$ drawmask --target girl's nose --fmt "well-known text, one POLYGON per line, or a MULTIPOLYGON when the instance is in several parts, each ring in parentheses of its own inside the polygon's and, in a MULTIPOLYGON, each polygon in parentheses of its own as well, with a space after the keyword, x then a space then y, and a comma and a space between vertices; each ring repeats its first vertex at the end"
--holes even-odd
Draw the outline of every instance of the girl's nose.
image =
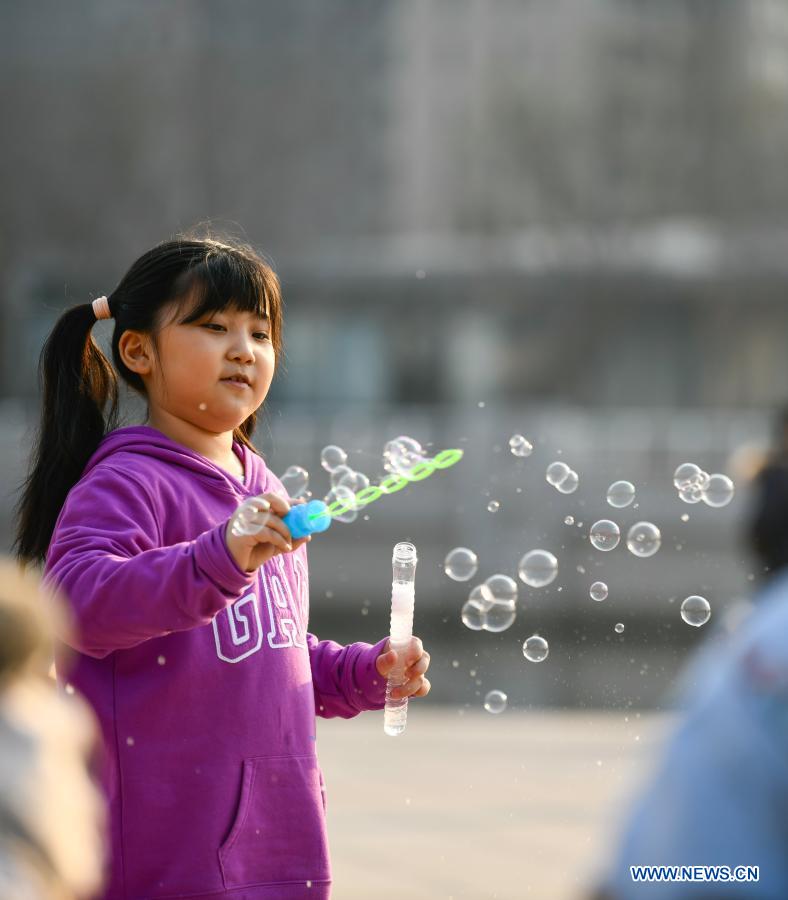
POLYGON ((250 339, 238 338, 233 344, 228 354, 231 359, 252 362, 254 361, 254 347, 251 337, 250 339))

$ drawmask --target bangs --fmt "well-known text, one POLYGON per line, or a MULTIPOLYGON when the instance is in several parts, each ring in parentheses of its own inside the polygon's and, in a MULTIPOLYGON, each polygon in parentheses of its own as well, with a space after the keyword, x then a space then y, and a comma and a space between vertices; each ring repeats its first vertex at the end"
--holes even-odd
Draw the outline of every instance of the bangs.
POLYGON ((182 274, 175 287, 175 295, 178 300, 176 318, 179 324, 189 324, 207 315, 231 309, 240 312, 268 318, 275 340, 281 335, 281 294, 277 275, 261 260, 240 256, 224 248, 217 248, 216 252, 209 253, 205 258, 182 274))

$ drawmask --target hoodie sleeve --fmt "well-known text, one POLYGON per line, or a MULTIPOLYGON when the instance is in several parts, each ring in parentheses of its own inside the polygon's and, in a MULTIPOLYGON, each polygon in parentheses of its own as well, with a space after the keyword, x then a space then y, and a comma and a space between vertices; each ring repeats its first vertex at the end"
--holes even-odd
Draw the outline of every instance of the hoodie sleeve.
POLYGON ((105 466, 98 466, 69 492, 48 550, 44 577, 64 598, 72 614, 72 627, 66 641, 80 652, 100 659, 115 650, 132 647, 152 638, 206 624, 256 579, 256 573, 243 573, 231 556, 224 540, 224 521, 193 540, 162 547, 154 504, 143 484, 127 471, 120 474, 105 466))
POLYGON ((387 637, 373 645, 361 642, 343 646, 329 640, 319 641, 315 635, 308 633, 307 638, 314 689, 315 705, 317 715, 324 718, 352 718, 362 711, 383 709, 385 702, 386 680, 378 674, 375 663, 378 656, 384 651, 387 637))

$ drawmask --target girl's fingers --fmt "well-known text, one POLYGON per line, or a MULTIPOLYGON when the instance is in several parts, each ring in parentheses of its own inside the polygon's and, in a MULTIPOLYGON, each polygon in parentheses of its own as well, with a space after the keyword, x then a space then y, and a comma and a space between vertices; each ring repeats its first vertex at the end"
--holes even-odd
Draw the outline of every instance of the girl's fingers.
POLYGON ((406 670, 405 674, 408 679, 423 675, 428 669, 430 661, 430 654, 426 651, 424 651, 423 655, 411 666, 406 670))
POLYGON ((426 677, 422 679, 422 683, 420 688, 412 695, 416 697, 421 697, 426 696, 429 692, 431 688, 431 683, 426 677))
POLYGON ((258 496, 268 501, 271 511, 280 517, 284 517, 290 510, 290 504, 278 494, 269 492, 258 496))
POLYGON ((421 639, 413 635, 405 651, 405 660, 409 667, 416 663, 423 657, 424 653, 423 645, 421 639))
MULTIPOLYGON (((266 526, 269 530, 275 531, 284 539, 287 544, 292 544, 292 537, 288 528, 280 517, 276 515, 269 514, 266 526)), ((262 531, 258 537, 258 541, 262 533, 262 531)))
POLYGON ((268 525, 255 535, 256 542, 260 544, 269 543, 283 552, 289 552, 293 549, 290 543, 289 533, 285 527, 286 537, 272 526, 272 520, 269 519, 268 525))
POLYGON ((426 695, 429 691, 431 686, 429 680, 423 676, 409 681, 405 684, 398 687, 393 691, 393 695, 394 699, 401 699, 405 697, 421 697, 426 695))

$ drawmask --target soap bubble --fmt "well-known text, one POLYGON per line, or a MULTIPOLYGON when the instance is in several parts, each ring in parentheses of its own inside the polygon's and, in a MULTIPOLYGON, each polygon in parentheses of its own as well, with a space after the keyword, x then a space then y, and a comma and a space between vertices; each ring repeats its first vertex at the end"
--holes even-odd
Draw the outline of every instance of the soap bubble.
POLYGON ((327 471, 331 472, 339 466, 345 464, 347 459, 347 454, 341 447, 334 445, 326 445, 321 452, 321 465, 327 471))
POLYGON ((555 487, 563 481, 569 474, 571 470, 567 464, 561 461, 557 461, 550 464, 546 470, 546 479, 548 483, 555 487))
POLYGON ((263 496, 254 496, 241 503, 233 514, 230 530, 234 536, 245 536, 257 534, 265 527, 269 516, 270 504, 263 496))
POLYGON ((500 508, 500 501, 491 500, 487 505, 487 510, 490 512, 497 512, 500 508))
POLYGON ((681 500, 686 503, 693 504, 700 502, 703 498, 703 490, 699 485, 693 484, 679 490, 678 495, 681 500))
POLYGON ((345 487, 349 489, 354 495, 370 486, 370 480, 365 474, 351 469, 350 471, 345 473, 335 482, 336 473, 332 473, 332 485, 345 487))
POLYGON ((486 579, 484 584, 490 593, 495 602, 506 604, 512 604, 516 603, 518 595, 518 590, 516 582, 509 576, 502 574, 495 574, 486 579))
POLYGON ((505 631, 514 623, 516 616, 516 604, 513 602, 495 600, 486 611, 483 626, 484 629, 493 633, 499 633, 505 631))
POLYGON ((530 456, 533 450, 533 446, 523 435, 515 434, 509 440, 509 446, 512 454, 518 457, 525 457, 530 456))
POLYGON ((704 474, 700 467, 692 463, 681 463, 674 472, 673 481, 675 488, 680 491, 686 488, 702 484, 704 480, 703 476, 704 474))
POLYGON ((474 587, 470 593, 468 598, 461 610, 461 619, 468 629, 479 631, 484 629, 487 621, 487 611, 495 601, 485 583, 474 587))
POLYGON ((336 501, 340 502, 344 505, 345 510, 339 514, 331 514, 331 518, 343 523, 351 523, 356 520, 357 516, 355 497, 352 491, 342 485, 336 485, 323 500, 329 506, 336 501))
POLYGON ((304 495, 308 488, 309 476, 307 470, 300 466, 292 465, 285 472, 280 479, 289 499, 296 499, 304 495))
POLYGON ((610 520, 602 520, 595 522, 591 527, 589 533, 589 539, 592 545, 597 549, 603 551, 609 551, 614 549, 618 544, 620 540, 620 530, 617 524, 610 520))
POLYGON ((598 581, 591 585, 589 593, 591 598, 596 601, 604 601, 608 596, 608 587, 604 582, 598 581))
POLYGON ((569 494, 573 493, 577 490, 579 483, 579 476, 575 471, 570 469, 569 473, 566 476, 559 484, 555 485, 556 489, 563 494, 569 494))
POLYGON ((624 508, 630 505, 633 501, 635 497, 635 487, 631 482, 622 480, 612 483, 608 488, 606 498, 609 505, 616 508, 624 508))
POLYGON ((338 465, 330 471, 331 487, 336 487, 345 476, 353 473, 353 468, 344 463, 338 465))
POLYGON ((464 625, 472 630, 479 631, 483 630, 486 619, 486 611, 482 609, 479 603, 473 600, 469 599, 464 604, 461 610, 461 618, 464 625))
POLYGON ((702 496, 703 501, 709 506, 717 508, 727 505, 732 499, 734 495, 734 483, 730 478, 723 474, 712 474, 703 489, 702 496))
POLYGON ((564 520, 564 524, 569 525, 573 525, 575 520, 573 516, 569 515, 567 516, 566 516, 564 520))
POLYGON ((617 623, 614 627, 615 632, 619 634, 623 633, 625 629, 625 627, 623 623, 617 623))
POLYGON ((524 657, 528 660, 534 662, 540 662, 546 659, 549 653, 549 649, 548 642, 540 636, 535 634, 524 641, 522 648, 524 657))
POLYGON ((419 442, 412 438, 403 435, 386 443, 383 454, 384 467, 386 471, 402 475, 407 475, 411 469, 425 458, 426 454, 419 442))
POLYGON ((507 695, 503 692, 499 690, 492 690, 485 695, 484 704, 485 710, 493 714, 498 714, 504 711, 507 705, 507 695))
POLYGON ((535 549, 525 554, 520 560, 518 566, 518 573, 521 580, 532 587, 540 588, 546 586, 554 581, 558 573, 558 562, 555 556, 547 550, 535 549))
POLYGON ((486 583, 482 583, 475 586, 469 593, 469 600, 473 601, 485 612, 497 601, 486 583))
POLYGON ((627 536, 627 546, 631 553, 640 558, 652 557, 659 549, 661 544, 661 533, 657 526, 648 522, 638 522, 629 529, 627 536))
POLYGON ((706 599, 700 596, 694 595, 688 597, 682 602, 680 611, 682 619, 688 624, 699 628, 709 620, 711 613, 710 605, 706 599))
POLYGON ((462 582, 467 581, 474 576, 478 568, 478 559, 476 555, 472 550, 462 547, 458 547, 450 550, 444 561, 444 570, 449 577, 455 581, 462 582))

